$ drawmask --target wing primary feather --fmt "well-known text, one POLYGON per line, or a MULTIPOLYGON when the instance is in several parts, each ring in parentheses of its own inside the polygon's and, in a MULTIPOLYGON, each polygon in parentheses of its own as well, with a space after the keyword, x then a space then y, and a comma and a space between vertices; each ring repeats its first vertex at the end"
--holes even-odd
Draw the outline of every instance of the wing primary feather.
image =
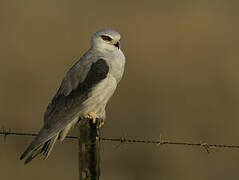
POLYGON ((58 136, 57 134, 56 136, 55 136, 46 142, 45 141, 44 145, 42 145, 34 149, 27 159, 25 160, 24 164, 27 164, 37 157, 38 155, 42 154, 44 156, 44 160, 48 158, 49 155, 52 150, 56 140, 58 136))
POLYGON ((58 137, 58 133, 56 136, 47 141, 44 145, 42 149, 42 153, 44 156, 44 160, 46 160, 49 156, 51 152, 58 137))

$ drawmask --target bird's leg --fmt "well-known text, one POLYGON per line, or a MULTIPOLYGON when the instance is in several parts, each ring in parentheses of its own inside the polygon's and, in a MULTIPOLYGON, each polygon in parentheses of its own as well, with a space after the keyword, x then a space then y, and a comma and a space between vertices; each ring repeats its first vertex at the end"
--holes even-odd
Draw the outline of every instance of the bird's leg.
POLYGON ((103 119, 99 117, 96 113, 92 112, 89 113, 83 117, 85 118, 92 119, 92 123, 95 124, 96 124, 97 122, 97 127, 99 128, 103 127, 104 123, 103 119), (99 121, 99 122, 98 124, 97 121, 98 119, 99 121))

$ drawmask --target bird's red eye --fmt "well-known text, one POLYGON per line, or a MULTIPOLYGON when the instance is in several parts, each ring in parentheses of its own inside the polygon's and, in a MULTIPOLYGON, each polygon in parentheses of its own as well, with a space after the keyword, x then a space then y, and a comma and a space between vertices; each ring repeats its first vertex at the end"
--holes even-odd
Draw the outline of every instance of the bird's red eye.
POLYGON ((111 41, 113 39, 111 37, 104 35, 102 35, 101 38, 105 41, 111 41))

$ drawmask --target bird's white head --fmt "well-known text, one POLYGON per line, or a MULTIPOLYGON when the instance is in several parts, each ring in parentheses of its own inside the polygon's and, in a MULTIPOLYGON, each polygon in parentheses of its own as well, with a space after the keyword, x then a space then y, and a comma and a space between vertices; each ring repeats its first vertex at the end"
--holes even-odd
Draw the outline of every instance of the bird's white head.
POLYGON ((91 38, 91 47, 102 51, 114 51, 119 49, 120 47, 120 34, 116 31, 112 29, 108 28, 107 28, 96 32, 91 38))

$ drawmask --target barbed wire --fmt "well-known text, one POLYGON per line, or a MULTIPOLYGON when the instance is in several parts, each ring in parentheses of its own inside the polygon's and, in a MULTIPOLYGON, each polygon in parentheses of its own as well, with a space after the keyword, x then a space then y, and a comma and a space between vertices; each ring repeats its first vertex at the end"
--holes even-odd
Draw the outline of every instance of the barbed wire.
MULTIPOLYGON (((148 144, 165 145, 169 145, 188 146, 193 146, 202 147, 207 151, 205 152, 210 153, 211 148, 222 148, 235 149, 239 149, 239 145, 235 145, 219 144, 210 144, 203 142, 205 143, 196 143, 182 142, 168 141, 163 140, 161 136, 160 136, 159 140, 150 140, 132 139, 123 137, 117 138, 109 138, 99 137, 99 140, 102 141, 114 142, 127 143, 135 143, 148 144)), ((35 133, 27 133, 11 132, 13 131, 9 128, 7 131, 3 126, 1 132, 0 130, 0 135, 2 135, 4 139, 5 142, 8 135, 9 136, 37 136, 37 134, 35 133)), ((76 136, 68 136, 65 138, 70 139, 78 139, 78 137, 76 136)))

